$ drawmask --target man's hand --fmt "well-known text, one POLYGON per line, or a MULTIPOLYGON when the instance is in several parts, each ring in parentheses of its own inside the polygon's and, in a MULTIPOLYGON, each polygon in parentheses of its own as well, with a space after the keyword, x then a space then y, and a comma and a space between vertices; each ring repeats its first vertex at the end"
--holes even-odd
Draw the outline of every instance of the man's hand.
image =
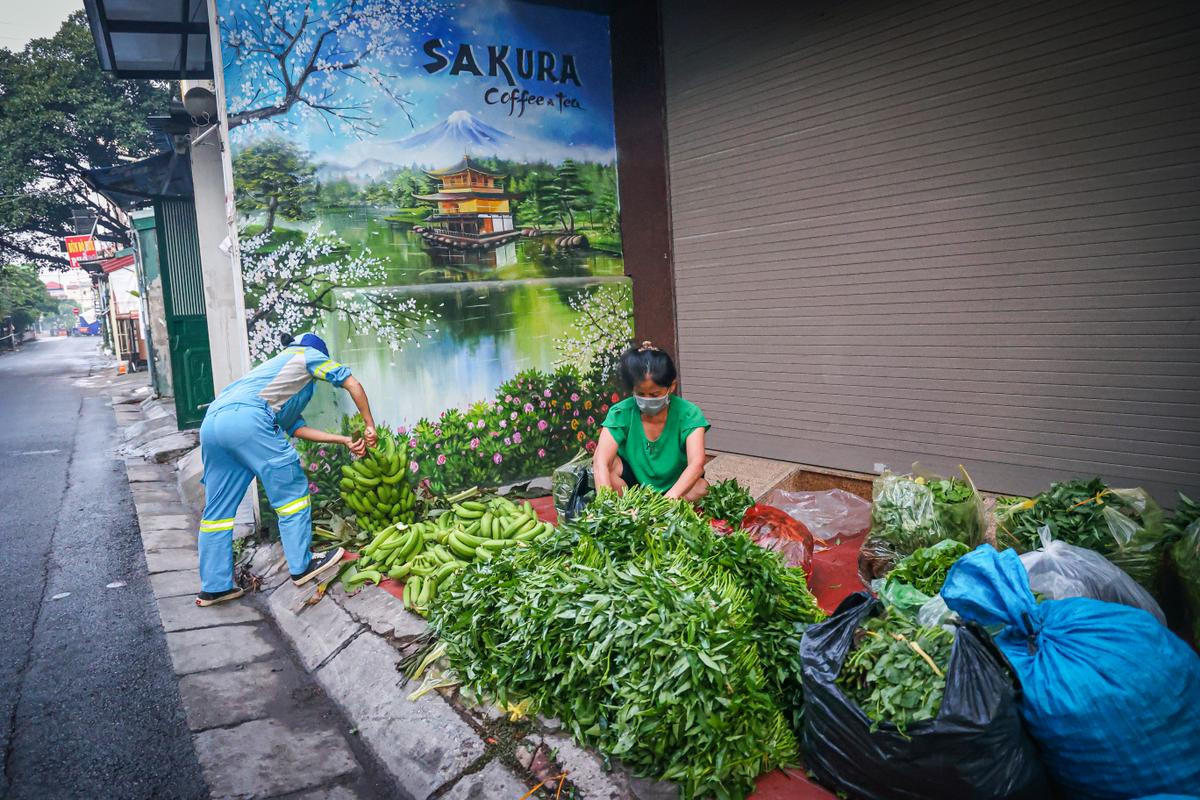
POLYGON ((350 439, 347 444, 348 447, 353 455, 357 458, 361 458, 366 455, 367 443, 364 439, 350 439))
POLYGON ((374 426, 367 426, 364 433, 365 439, 365 445, 372 448, 376 446, 378 442, 377 432, 374 426))

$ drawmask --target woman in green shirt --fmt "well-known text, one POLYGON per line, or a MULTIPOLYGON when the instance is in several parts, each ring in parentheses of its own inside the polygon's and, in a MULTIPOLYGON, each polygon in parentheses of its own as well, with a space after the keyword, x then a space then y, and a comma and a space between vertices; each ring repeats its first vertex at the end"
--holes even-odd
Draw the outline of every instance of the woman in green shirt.
POLYGON ((705 458, 705 433, 710 426, 699 407, 674 394, 677 383, 677 371, 670 356, 647 341, 625 352, 620 359, 620 376, 632 396, 613 405, 603 423, 593 462, 594 484, 621 492, 628 486, 641 484, 649 486, 671 498, 696 502, 705 495, 709 486, 704 478, 705 458))

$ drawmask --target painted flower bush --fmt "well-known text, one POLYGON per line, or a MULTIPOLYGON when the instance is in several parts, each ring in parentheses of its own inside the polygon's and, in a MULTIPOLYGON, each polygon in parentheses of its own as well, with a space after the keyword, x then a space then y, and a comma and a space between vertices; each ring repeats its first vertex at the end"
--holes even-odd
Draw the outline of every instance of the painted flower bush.
POLYGON ((614 398, 612 389, 585 388, 587 382, 573 368, 563 367, 550 374, 537 371, 522 372, 499 387, 493 401, 477 403, 466 409, 449 409, 436 420, 423 420, 406 433, 409 437, 422 480, 428 480, 431 490, 439 493, 473 485, 492 485, 548 474, 582 449, 594 450, 601 422, 614 398))

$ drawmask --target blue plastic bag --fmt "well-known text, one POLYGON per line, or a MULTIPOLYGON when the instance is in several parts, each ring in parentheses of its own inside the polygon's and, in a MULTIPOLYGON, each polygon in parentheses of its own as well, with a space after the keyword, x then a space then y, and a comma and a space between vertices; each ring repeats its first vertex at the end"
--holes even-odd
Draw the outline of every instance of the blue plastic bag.
POLYGON ((1025 569, 1015 551, 982 545, 953 565, 941 593, 948 607, 967 620, 1002 629, 993 638, 1010 663, 1022 685, 1021 713, 1031 735, 1039 744, 1046 769, 1068 797, 1095 800, 1123 800, 1157 794, 1194 792, 1200 784, 1200 657, 1145 610, 1084 598, 1073 598, 1035 603, 1025 569))

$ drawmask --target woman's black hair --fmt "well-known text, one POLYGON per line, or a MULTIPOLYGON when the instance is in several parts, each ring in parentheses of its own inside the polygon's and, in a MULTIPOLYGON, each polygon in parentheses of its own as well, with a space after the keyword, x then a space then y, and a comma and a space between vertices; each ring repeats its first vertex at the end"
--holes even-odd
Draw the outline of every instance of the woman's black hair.
POLYGON ((621 355, 619 362, 619 373, 623 384, 631 392, 637 384, 648 378, 660 387, 670 387, 677 377, 676 368, 669 354, 662 350, 653 346, 648 340, 638 345, 632 346, 621 355))
POLYGON ((291 345, 295 340, 294 335, 290 333, 284 332, 280 336, 282 346, 287 347, 291 345))

